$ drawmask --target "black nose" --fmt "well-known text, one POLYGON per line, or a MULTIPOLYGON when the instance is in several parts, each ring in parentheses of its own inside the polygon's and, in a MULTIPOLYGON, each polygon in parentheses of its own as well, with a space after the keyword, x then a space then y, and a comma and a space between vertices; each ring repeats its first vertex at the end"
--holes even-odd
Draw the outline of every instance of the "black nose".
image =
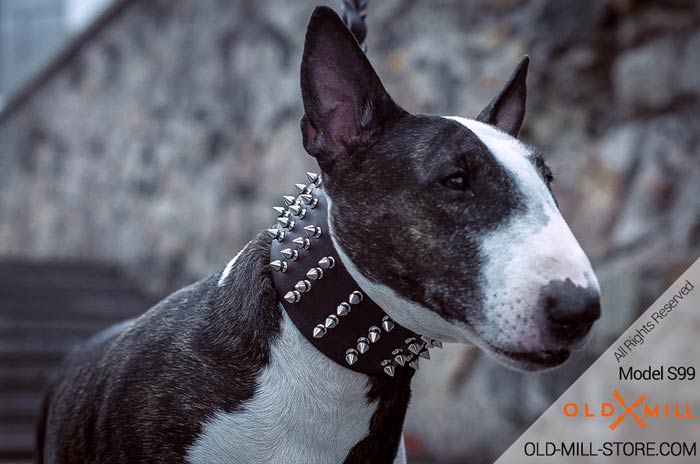
POLYGON ((574 284, 568 279, 564 281, 552 281, 542 289, 540 299, 543 304, 551 334, 562 341, 572 341, 581 338, 587 334, 595 321, 599 318, 601 313, 600 304, 600 296, 597 290, 589 287, 581 287, 574 284))

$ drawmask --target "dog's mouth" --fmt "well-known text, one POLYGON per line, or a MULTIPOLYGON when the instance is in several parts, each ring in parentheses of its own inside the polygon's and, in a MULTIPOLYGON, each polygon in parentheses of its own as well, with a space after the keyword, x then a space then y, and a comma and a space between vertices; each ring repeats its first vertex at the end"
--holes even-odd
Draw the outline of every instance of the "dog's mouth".
POLYGON ((520 351, 508 350, 497 346, 491 343, 481 336, 475 328, 467 323, 467 325, 471 333, 470 340, 482 349, 485 353, 490 355, 501 363, 515 370, 535 372, 550 369, 559 366, 568 360, 573 350, 578 348, 570 345, 567 348, 534 350, 528 351, 520 351))
POLYGON ((538 371, 553 368, 562 364, 570 358, 571 351, 567 349, 553 350, 542 350, 522 352, 504 350, 489 344, 489 351, 505 364, 516 369, 528 371, 538 371))

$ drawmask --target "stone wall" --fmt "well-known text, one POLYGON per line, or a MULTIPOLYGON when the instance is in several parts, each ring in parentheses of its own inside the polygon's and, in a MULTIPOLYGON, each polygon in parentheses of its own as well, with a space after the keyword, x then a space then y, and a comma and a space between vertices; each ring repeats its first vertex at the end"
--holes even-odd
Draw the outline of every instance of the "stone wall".
MULTIPOLYGON (((528 112, 522 138, 543 149, 555 173, 555 189, 564 214, 593 261, 603 288, 605 314, 589 353, 567 367, 545 377, 511 373, 464 347, 449 347, 419 374, 406 427, 411 454, 444 461, 489 462, 639 313, 700 253, 700 8, 694 0, 643 1, 627 0, 473 0, 409 1, 385 0, 370 2, 368 47, 370 58, 395 99, 410 111, 474 116, 498 90, 523 52, 531 55, 528 112)), ((68 58, 26 101, 0 116, 0 254, 26 257, 86 259, 120 263, 154 292, 163 293, 220 269, 257 231, 274 220, 271 208, 313 164, 301 149, 298 121, 301 115, 298 75, 304 27, 315 1, 238 1, 152 0, 132 3, 68 58)))

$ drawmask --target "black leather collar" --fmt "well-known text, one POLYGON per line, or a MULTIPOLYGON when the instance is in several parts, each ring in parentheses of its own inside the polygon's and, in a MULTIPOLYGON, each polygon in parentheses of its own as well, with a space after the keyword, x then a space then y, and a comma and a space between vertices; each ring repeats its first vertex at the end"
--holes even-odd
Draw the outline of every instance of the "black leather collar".
POLYGON ((430 359, 429 348, 441 347, 441 342, 424 337, 396 323, 373 301, 365 294, 343 265, 333 244, 328 228, 328 203, 318 175, 307 172, 310 184, 297 184, 298 197, 284 196, 286 208, 276 207, 279 227, 267 230, 273 238, 270 254, 273 282, 281 302, 293 322, 301 332, 318 350, 337 363, 354 371, 369 374, 384 373, 393 377, 398 368, 418 369, 420 358, 430 359))

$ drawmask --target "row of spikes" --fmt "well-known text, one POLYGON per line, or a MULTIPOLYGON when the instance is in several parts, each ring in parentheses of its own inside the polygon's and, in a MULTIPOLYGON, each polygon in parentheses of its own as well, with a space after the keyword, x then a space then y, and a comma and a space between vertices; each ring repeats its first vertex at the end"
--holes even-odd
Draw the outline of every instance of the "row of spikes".
POLYGON ((312 268, 307 272, 307 276, 309 279, 302 279, 295 284, 294 289, 287 292, 283 298, 289 303, 296 303, 300 301, 303 293, 310 292, 312 288, 311 280, 310 279, 315 280, 322 277, 324 275, 324 270, 332 269, 335 265, 335 259, 329 256, 321 259, 318 263, 319 267, 312 268), (316 275, 316 279, 311 278, 316 275))
MULTIPOLYGON (((307 212, 301 205, 301 202, 312 209, 317 205, 318 200, 311 195, 309 186, 302 184, 294 184, 299 196, 299 200, 292 196, 284 196, 283 198, 288 209, 281 207, 274 207, 279 225, 288 230, 293 230, 295 223, 290 215, 303 218, 307 212)), ((322 279, 325 275, 325 271, 335 266, 335 258, 328 256, 319 260, 318 267, 313 267, 306 272, 307 279, 302 279, 296 283, 294 289, 285 294, 284 299, 290 303, 295 303, 301 300, 302 294, 311 290, 313 281, 322 279)), ((350 295, 347 302, 342 302, 337 308, 336 314, 332 314, 326 317, 324 323, 318 324, 314 327, 312 335, 315 338, 321 338, 326 334, 328 329, 336 327, 340 321, 339 317, 346 316, 351 310, 351 306, 362 302, 363 296, 360 291, 354 291, 350 295)), ((320 238, 322 234, 321 227, 314 225, 307 225, 303 228, 307 235, 314 238, 320 238)), ((281 253, 286 260, 297 261, 300 251, 289 248, 284 248, 281 253)), ((273 270, 285 273, 289 266, 288 261, 274 260, 270 264, 273 270)), ((309 249, 311 240, 299 237, 292 241, 300 250, 309 249)), ((315 173, 307 172, 307 179, 318 187, 321 181, 320 176, 315 173)), ((270 235, 281 242, 284 238, 284 232, 277 229, 269 229, 270 235)))
MULTIPOLYGON (((318 205, 318 199, 312 196, 310 185, 300 184, 294 184, 298 194, 299 201, 296 197, 289 195, 282 196, 286 207, 277 206, 272 208, 278 216, 277 221, 282 228, 271 228, 266 230, 272 238, 281 242, 284 239, 285 233, 284 229, 292 231, 296 223, 292 215, 302 219, 306 213, 305 207, 314 208, 318 205)), ((321 229, 317 226, 310 225, 303 228, 308 235, 318 238, 321 236, 321 229)), ((312 184, 318 187, 321 183, 321 176, 312 172, 306 172, 307 177, 312 184)), ((309 245, 308 239, 304 239, 300 237, 293 241, 299 248, 308 249, 309 245)))
MULTIPOLYGON (((290 231, 296 226, 294 217, 303 218, 306 214, 306 207, 315 208, 319 202, 311 193, 311 185, 320 186, 321 176, 312 172, 306 172, 307 177, 311 184, 294 184, 298 194, 298 199, 293 196, 289 195, 283 197, 286 207, 273 207, 278 217, 277 221, 280 227, 266 230, 272 238, 280 242, 284 240, 285 230, 290 231)), ((302 299, 302 293, 311 291, 311 281, 323 278, 324 271, 335 266, 335 259, 331 256, 320 259, 317 267, 311 268, 306 274, 307 278, 296 283, 294 289, 287 292, 284 297, 285 301, 292 303, 296 303, 302 299)), ((286 272, 289 266, 289 261, 296 261, 299 256, 299 250, 306 250, 310 248, 311 244, 309 238, 298 237, 291 241, 299 249, 286 248, 280 251, 285 260, 274 260, 269 263, 273 271, 286 272)), ((321 227, 314 225, 308 225, 303 228, 307 236, 314 238, 320 238, 322 234, 321 227)))
MULTIPOLYGON (((328 315, 323 322, 316 325, 313 330, 313 338, 321 338, 326 334, 328 329, 336 328, 340 320, 339 317, 343 317, 349 314, 353 305, 357 305, 362 301, 364 297, 361 291, 357 290, 351 293, 346 301, 341 302, 336 309, 336 313, 328 315)), ((376 342, 379 338, 379 333, 371 336, 372 343, 376 342)), ((381 330, 377 327, 370 328, 370 333, 373 333, 373 328, 379 331, 381 330)), ((392 323, 391 328, 393 328, 393 321, 392 323)))
MULTIPOLYGON (((391 354, 392 359, 385 359, 380 363, 385 374, 393 378, 397 366, 399 367, 408 366, 415 370, 419 370, 419 358, 430 359, 429 348, 442 348, 442 343, 438 340, 431 339, 422 335, 420 342, 416 337, 410 337, 405 340, 406 351, 402 348, 394 349, 391 354)), ((366 353, 369 349, 369 340, 364 337, 359 337, 356 348, 347 348, 345 359, 349 366, 358 361, 360 355, 366 353)), ((387 315, 383 320, 390 319, 387 315)))

